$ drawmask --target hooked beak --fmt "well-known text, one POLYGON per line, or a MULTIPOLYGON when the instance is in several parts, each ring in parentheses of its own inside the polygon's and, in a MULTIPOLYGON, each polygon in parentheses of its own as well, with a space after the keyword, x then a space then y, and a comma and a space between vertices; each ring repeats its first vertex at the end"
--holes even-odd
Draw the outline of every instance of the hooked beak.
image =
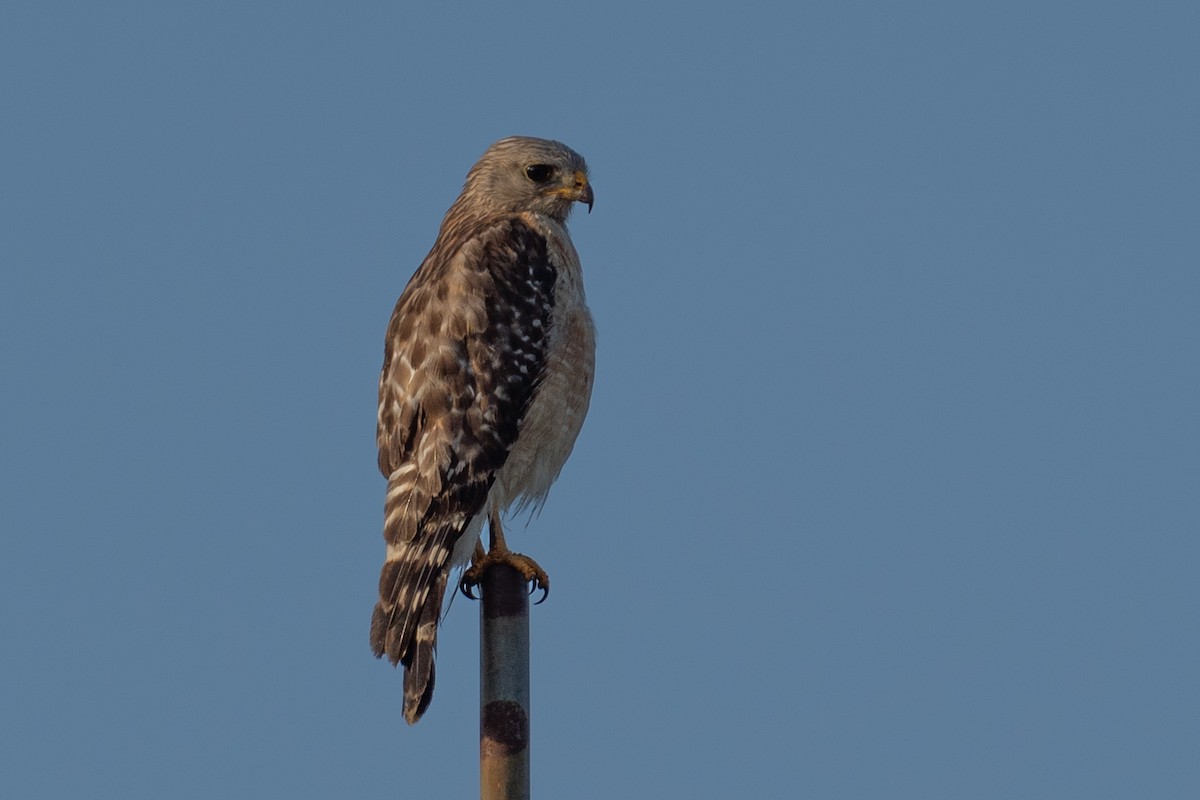
POLYGON ((575 171, 574 176, 573 189, 572 193, 574 201, 586 203, 590 215, 594 200, 594 193, 587 176, 583 171, 575 171))
POLYGON ((594 194, 586 174, 582 171, 576 171, 573 176, 573 181, 547 191, 550 194, 586 204, 590 214, 594 201, 594 194))

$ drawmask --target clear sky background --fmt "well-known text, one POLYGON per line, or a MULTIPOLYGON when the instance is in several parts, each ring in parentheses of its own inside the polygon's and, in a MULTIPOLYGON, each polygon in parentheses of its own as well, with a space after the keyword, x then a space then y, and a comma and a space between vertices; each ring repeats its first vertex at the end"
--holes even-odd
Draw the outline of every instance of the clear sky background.
POLYGON ((427 718, 411 729, 401 719, 401 675, 369 654, 367 632, 381 562, 383 481, 374 464, 375 395, 386 321, 470 166, 492 140, 517 133, 562 139, 590 160, 597 206, 571 221, 600 335, 593 412, 541 517, 509 524, 512 542, 548 567, 555 591, 533 614, 533 792, 540 798, 1196 798, 1200 793, 1200 20, 1196 3, 585 3, 4 3, 0 8, 0 331, 3 530, 0 551, 0 796, 16 798, 372 798, 477 796, 477 605, 458 597, 442 630, 437 692, 427 718))

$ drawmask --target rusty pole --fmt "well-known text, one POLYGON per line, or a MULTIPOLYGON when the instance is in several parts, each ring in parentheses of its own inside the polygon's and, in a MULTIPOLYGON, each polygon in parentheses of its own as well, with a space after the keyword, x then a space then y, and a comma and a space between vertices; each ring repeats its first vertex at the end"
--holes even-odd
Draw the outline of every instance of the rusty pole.
POLYGON ((480 762, 481 800, 530 800, 529 737, 529 604, 528 583, 516 568, 504 563, 488 565, 481 578, 480 705, 480 762))

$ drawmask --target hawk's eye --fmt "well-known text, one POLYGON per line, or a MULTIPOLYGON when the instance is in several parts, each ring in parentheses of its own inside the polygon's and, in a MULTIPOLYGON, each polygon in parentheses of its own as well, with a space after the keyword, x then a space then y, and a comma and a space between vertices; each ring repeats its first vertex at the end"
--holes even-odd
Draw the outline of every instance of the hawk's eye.
POLYGON ((546 164, 534 164, 527 167, 525 171, 528 178, 535 183, 544 183, 548 181, 554 173, 554 167, 546 164))

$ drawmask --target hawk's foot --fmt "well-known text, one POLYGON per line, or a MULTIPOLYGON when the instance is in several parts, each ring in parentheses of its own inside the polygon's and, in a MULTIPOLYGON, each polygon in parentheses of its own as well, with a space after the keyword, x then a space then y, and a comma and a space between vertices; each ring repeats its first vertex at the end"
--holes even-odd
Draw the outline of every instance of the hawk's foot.
POLYGON ((494 546, 490 552, 483 554, 482 547, 477 547, 471 566, 463 573, 459 587, 463 594, 472 599, 477 599, 472 589, 481 583, 486 569, 496 564, 506 564, 517 570, 527 582, 531 582, 530 595, 538 590, 542 590, 542 597, 534 604, 539 604, 545 600, 549 591, 549 578, 546 572, 530 557, 502 548, 494 546))

